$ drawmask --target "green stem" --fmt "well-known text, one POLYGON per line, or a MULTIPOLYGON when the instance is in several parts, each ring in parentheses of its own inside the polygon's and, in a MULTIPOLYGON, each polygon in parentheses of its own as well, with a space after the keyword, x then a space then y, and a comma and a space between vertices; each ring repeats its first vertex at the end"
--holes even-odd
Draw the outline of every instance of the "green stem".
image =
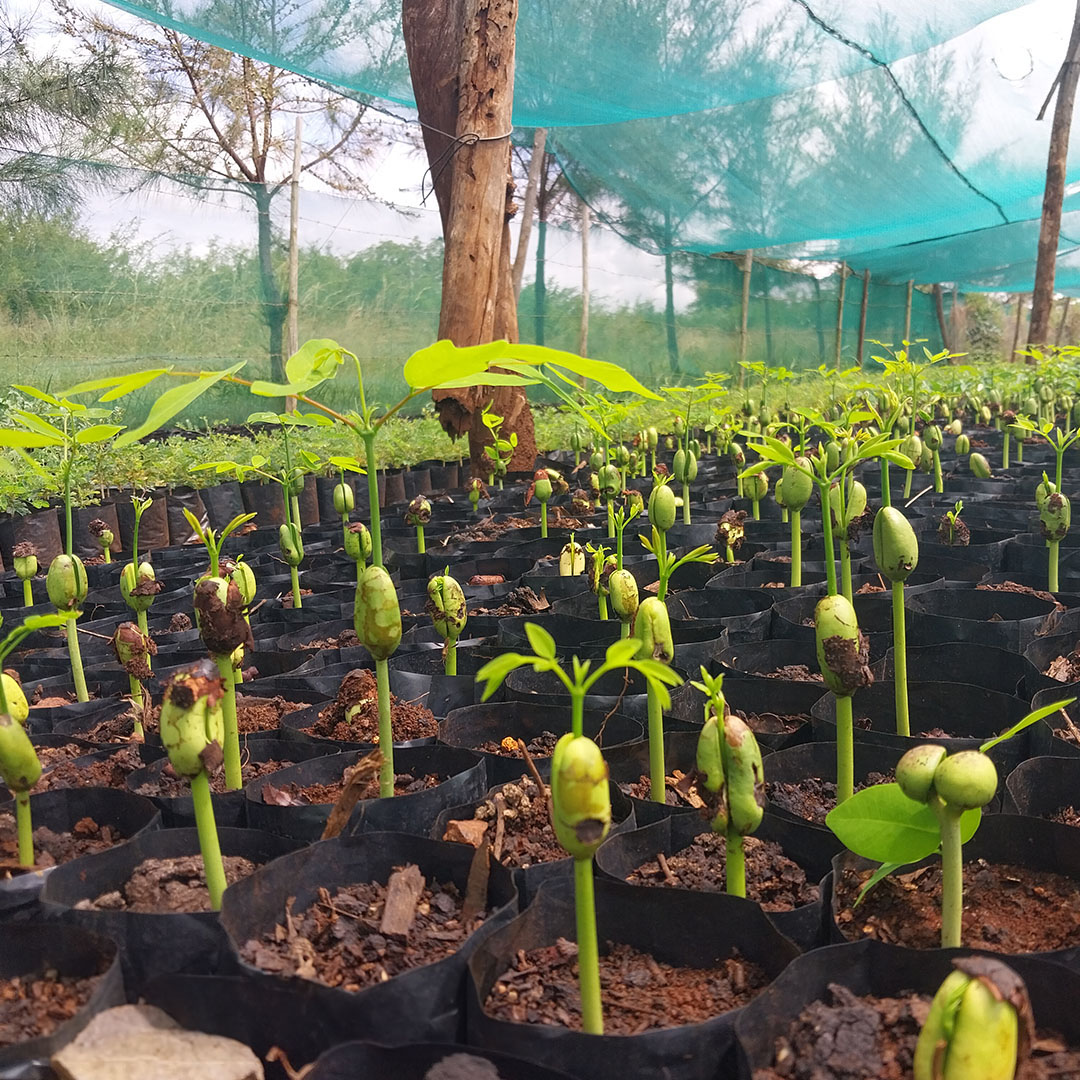
POLYGON ((1010 433, 1007 427, 1004 432, 1003 441, 1002 467, 1005 471, 1009 468, 1010 448, 1010 433))
POLYGON ((112 562, 111 551, 110 546, 106 546, 103 550, 103 555, 105 564, 109 564, 112 562))
POLYGON ((298 568, 294 566, 290 566, 290 575, 293 604, 293 609, 300 609, 302 606, 302 598, 300 592, 300 588, 298 574, 298 568))
POLYGON ((233 663, 230 655, 214 656, 215 662, 224 687, 224 695, 222 701, 224 721, 224 742, 223 751, 226 786, 227 790, 239 790, 242 786, 241 761, 240 751, 233 663))
POLYGON ((942 880, 941 923, 941 948, 960 948, 962 941, 963 886, 963 862, 960 812, 945 805, 934 795, 931 799, 931 805, 938 818, 941 836, 942 880))
POLYGON ((597 594, 598 600, 598 605, 599 619, 605 622, 608 618, 608 609, 607 600, 605 595, 602 591, 597 594))
POLYGON ((831 519, 831 507, 827 486, 818 484, 818 488, 822 509, 822 521, 824 544, 824 554, 828 595, 837 595, 838 591, 834 555, 833 533, 831 519))
POLYGON ((791 561, 790 584, 792 588, 801 587, 801 511, 792 509, 790 513, 791 539, 791 561))
POLYGON ((620 635, 620 639, 625 639, 629 637, 630 633, 630 626, 629 622, 622 622, 621 626, 620 635))
POLYGON ((1016 460, 1018 464, 1023 464, 1023 457, 1024 439, 1022 435, 1017 439, 1016 452, 1016 460))
POLYGON ((606 498, 606 503, 608 527, 608 538, 614 539, 616 535, 614 516, 614 507, 613 502, 610 498, 606 498))
POLYGON ((742 835, 730 830, 726 833, 725 849, 726 890, 728 894, 745 898, 746 892, 745 856, 742 835))
POLYGON ((735 560, 734 555, 734 551, 729 542, 725 546, 725 561, 729 564, 734 564, 735 560))
POLYGON ((1060 493, 1062 489, 1063 463, 1064 450, 1056 450, 1055 490, 1060 493))
POLYGON ((450 676, 457 676, 457 638, 450 638, 446 640, 444 668, 445 675, 450 676))
POLYGON ((541 503, 541 538, 548 538, 548 521, 547 504, 546 501, 541 503))
POLYGON ((23 580, 22 584, 23 590, 23 596, 24 606, 29 607, 33 606, 32 583, 31 579, 28 578, 23 580))
POLYGON ((133 732, 136 738, 141 740, 145 737, 140 717, 144 704, 144 698, 141 683, 135 676, 129 674, 129 691, 135 711, 134 715, 133 732))
POLYGON ((1059 585, 1058 578, 1059 556, 1059 541, 1052 541, 1048 543, 1049 552, 1048 557, 1048 591, 1055 594, 1058 590, 1059 585))
POLYGON ((854 762, 852 701, 850 695, 835 698, 836 727, 837 731, 837 804, 844 802, 854 794, 854 762))
POLYGON ((880 458, 881 468, 882 506, 891 506, 891 486, 890 465, 887 458, 880 458))
POLYGON ((78 702, 85 702, 89 700, 78 637, 75 617, 67 618, 66 629, 70 663, 78 702))
POLYGON ((297 495, 290 495, 290 502, 292 517, 292 521, 296 526, 299 533, 302 528, 299 501, 297 495))
POLYGON ((848 601, 853 603, 853 590, 851 564, 851 558, 846 540, 842 538, 840 542, 841 586, 841 591, 848 601))
POLYGON ((617 529, 616 542, 616 556, 617 564, 616 569, 623 570, 623 540, 625 525, 624 521, 624 526, 617 529))
POLYGON ((424 527, 421 523, 416 526, 417 544, 417 550, 418 554, 426 554, 426 547, 424 527))
POLYGON ((932 450, 933 463, 934 489, 936 493, 943 493, 943 483, 941 463, 939 450, 932 450))
POLYGON ((576 932, 578 949, 579 987, 582 1006, 582 1028, 586 1034, 603 1035, 603 1016, 600 985, 598 939, 597 935, 592 858, 574 859, 576 932))
POLYGON ((752 499, 752 516, 753 520, 760 520, 760 503, 758 499, 752 499))
POLYGON ((687 525, 691 524, 690 503, 690 487, 688 482, 683 482, 682 487, 682 523, 687 525))
POLYGON ((789 516, 789 509, 785 506, 781 508, 781 523, 788 523, 790 519, 789 516))
POLYGON ((663 718, 658 689, 650 679, 647 688, 648 729, 650 772, 650 800, 663 804, 666 802, 665 764, 663 718))
POLYGON ((72 513, 71 484, 71 474, 74 454, 72 450, 70 456, 66 456, 64 468, 65 531, 65 553, 69 556, 73 555, 73 536, 72 513))
POLYGON ((584 691, 576 689, 571 691, 571 731, 575 737, 579 737, 583 735, 584 701, 585 697, 584 691))
POLYGON ((33 828, 30 801, 30 793, 26 791, 15 792, 18 851, 18 856, 20 867, 33 868, 35 861, 33 839, 33 828))
POLYGON ((221 908, 222 896, 227 886, 207 774, 204 769, 190 779, 190 784, 199 843, 212 910, 217 911, 221 908))
POLYGON ((904 582, 892 582, 892 611, 894 666, 894 692, 896 729, 897 735, 910 736, 906 651, 906 617, 904 601, 904 582))
POLYGON ((903 499, 907 500, 910 496, 914 469, 905 470, 905 480, 903 492, 903 499))
POLYGON ((384 660, 376 660, 376 673, 379 715, 379 747, 384 760, 380 770, 379 782, 380 798, 394 797, 394 769, 393 736, 391 717, 391 705, 388 662, 384 660))
MULTIPOLYGON (((148 621, 147 612, 143 610, 136 611, 137 624, 143 636, 149 639, 148 621)), ((146 662, 148 670, 152 670, 152 659, 148 651, 146 657, 146 662)))
POLYGON ((370 523, 372 545, 372 565, 383 567, 382 548, 381 523, 378 496, 376 465, 375 440, 376 432, 372 430, 363 433, 362 438, 364 443, 368 483, 370 523))

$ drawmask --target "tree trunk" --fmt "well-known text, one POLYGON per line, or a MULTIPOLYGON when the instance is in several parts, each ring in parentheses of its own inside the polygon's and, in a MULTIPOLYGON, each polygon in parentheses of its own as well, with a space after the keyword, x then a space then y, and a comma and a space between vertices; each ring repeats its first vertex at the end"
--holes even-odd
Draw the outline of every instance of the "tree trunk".
POLYGON ((775 344, 773 336, 769 280, 770 268, 766 265, 762 265, 762 276, 764 280, 764 287, 762 291, 762 310, 765 336, 766 354, 766 365, 773 368, 775 360, 775 344))
POLYGON ((940 283, 935 283, 933 287, 936 314, 943 343, 943 348, 952 352, 952 347, 944 312, 943 301, 943 291, 940 283))
POLYGON ((1062 309, 1055 337, 1055 345, 1060 346, 1067 322, 1068 314, 1071 301, 1071 297, 1066 297, 1062 309))
POLYGON ((1057 98, 1051 130, 1034 287, 1028 337, 1028 346, 1048 344, 1050 335, 1050 316, 1053 299, 1057 247, 1059 242, 1070 130, 1080 71, 1080 0, 1078 0, 1069 45, 1057 82, 1057 98))
POLYGON ((745 369, 742 365, 747 361, 748 353, 748 323, 751 277, 753 265, 753 252, 748 250, 744 253, 743 264, 740 269, 742 277, 739 340, 739 364, 737 378, 738 389, 743 389, 745 381, 745 369))
POLYGON ((539 127, 535 132, 523 204, 518 243, 512 270, 512 278, 515 301, 519 300, 533 222, 536 211, 538 190, 541 184, 541 179, 544 162, 547 130, 539 127))
POLYGON ((539 345, 545 345, 546 293, 546 242, 548 203, 547 194, 541 190, 538 206, 539 214, 537 226, 538 235, 535 262, 534 303, 534 342, 539 345))
POLYGON ((815 303, 815 324, 819 355, 819 364, 823 365, 826 361, 825 356, 825 343, 824 326, 822 316, 821 284, 819 278, 814 277, 815 303))
MULTIPOLYGON (((439 337, 466 346, 488 342, 504 334, 516 338, 517 324, 510 263, 508 218, 514 211, 509 163, 517 0, 430 0, 407 0, 403 14, 413 82, 422 121, 456 133, 457 145, 450 165, 436 181, 436 189, 449 172, 449 192, 440 198, 445 244, 439 337), (459 13, 456 33, 452 39, 445 20, 459 13), (433 57, 430 50, 442 45, 450 56, 433 57), (428 20, 443 21, 443 26, 432 26, 428 20), (452 111, 453 127, 444 119, 452 111)), ((501 436, 517 433, 518 446, 509 468, 531 468, 535 457, 532 419, 522 387, 478 387, 432 393, 442 426, 455 438, 468 432, 474 473, 483 472, 483 445, 491 436, 481 420, 482 408, 491 400, 493 409, 505 418, 501 436)), ((430 163, 433 147, 449 148, 449 140, 426 139, 430 163)))
POLYGON ((862 369, 864 362, 865 339, 867 320, 869 296, 870 270, 865 270, 863 276, 858 337, 857 354, 858 367, 862 369))
POLYGON ((840 275, 837 305, 835 343, 835 370, 839 372, 841 365, 843 337, 843 318, 846 288, 846 279, 848 270, 846 262, 840 262, 840 275))
MULTIPOLYGON (((591 212, 587 203, 582 202, 580 219, 582 233, 581 238, 582 284, 582 309, 580 327, 578 353, 583 356, 588 356, 589 313, 590 303, 589 261, 589 238, 591 223, 591 212)), ((583 377, 582 382, 583 387, 585 381, 583 377)))
POLYGON ((260 288, 263 310, 263 316, 269 331, 268 353, 269 357, 269 376, 271 381, 284 382, 283 331, 287 313, 287 306, 274 271, 271 208, 272 197, 265 184, 258 184, 251 187, 257 210, 258 257, 260 288))

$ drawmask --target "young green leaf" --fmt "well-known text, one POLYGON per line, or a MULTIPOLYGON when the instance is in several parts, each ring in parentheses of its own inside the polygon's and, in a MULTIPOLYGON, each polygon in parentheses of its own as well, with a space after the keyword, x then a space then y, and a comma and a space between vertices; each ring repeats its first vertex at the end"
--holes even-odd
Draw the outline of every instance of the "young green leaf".
POLYGON ((1002 734, 984 742, 979 748, 984 753, 1046 717, 1066 707, 1076 701, 1076 697, 1061 700, 1040 708, 1031 712, 1002 734))
POLYGON ((537 656, 549 660, 554 660, 556 656, 556 643, 548 631, 536 623, 526 623, 524 628, 529 642, 537 656))
POLYGON ((74 439, 75 443, 82 445, 95 444, 104 442, 123 431, 123 425, 101 424, 89 426, 77 432, 74 439))

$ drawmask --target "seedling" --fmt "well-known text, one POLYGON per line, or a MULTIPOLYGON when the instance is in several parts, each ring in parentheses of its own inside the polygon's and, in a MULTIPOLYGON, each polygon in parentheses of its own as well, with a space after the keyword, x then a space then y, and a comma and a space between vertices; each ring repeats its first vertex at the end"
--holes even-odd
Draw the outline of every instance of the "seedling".
POLYGON ((196 517, 185 508, 185 517, 206 548, 210 559, 209 573, 196 582, 194 590, 194 610, 202 639, 217 667, 224 690, 221 705, 223 716, 223 744, 226 788, 237 791, 242 785, 234 671, 236 651, 253 646, 251 630, 245 617, 246 602, 244 593, 233 578, 221 576, 220 556, 225 540, 236 530, 254 518, 254 513, 235 516, 222 530, 220 536, 211 528, 204 529, 196 517))
POLYGON ((570 533, 569 540, 560 551, 558 567, 560 576, 564 577, 571 576, 576 576, 585 572, 585 549, 574 540, 574 533, 570 533))
POLYGON ((963 507, 963 500, 957 500, 952 511, 947 511, 939 524, 938 533, 939 540, 947 546, 967 546, 970 541, 970 531, 960 517, 963 507))
POLYGON ((526 508, 534 494, 541 506, 541 538, 548 538, 548 520, 547 505, 553 493, 553 483, 547 469, 540 469, 535 472, 533 480, 524 498, 526 508))
POLYGON ((106 564, 111 563, 111 547, 115 538, 114 534, 105 521, 99 518, 94 518, 88 524, 87 529, 102 551, 103 559, 106 564))
POLYGON ((913 1064, 913 1080, 1015 1080, 1028 1057, 1035 1037, 1033 1013, 1026 986, 1016 972, 1001 961, 989 956, 966 956, 953 959, 954 971, 944 980, 934 997, 916 1045, 913 1064))
POLYGON ((610 574, 608 581, 608 589, 612 609, 621 622, 620 637, 627 638, 639 606, 639 597, 637 583, 630 571, 623 569, 617 569, 610 574))
POLYGON ((32 580, 38 572, 39 565, 34 545, 28 541, 21 541, 13 547, 12 551, 14 568, 17 576, 22 583, 24 607, 32 607, 34 603, 32 588, 32 580))
POLYGON ((422 495, 416 497, 409 503, 404 516, 405 523, 416 529, 417 545, 417 554, 426 554, 426 546, 424 528, 431 520, 432 508, 430 501, 422 495))
POLYGON ((574 869, 576 930, 583 1031, 589 1034, 603 1034, 603 1025, 593 873, 593 857, 610 830, 611 814, 608 769, 598 746, 589 738, 568 733, 559 740, 553 753, 551 767, 551 814, 553 828, 559 841, 573 859, 574 869))
POLYGON ((608 620, 608 580, 611 574, 617 567, 617 558, 602 545, 586 544, 586 575, 590 589, 597 598, 599 620, 604 621, 608 620))
POLYGON ((120 584, 121 594, 126 604, 135 612, 139 629, 144 636, 149 636, 147 614, 155 596, 163 589, 163 584, 156 579, 155 571, 149 561, 139 562, 139 533, 141 520, 146 511, 152 506, 153 499, 142 499, 132 496, 134 517, 132 562, 125 565, 121 573, 120 584))
POLYGON ((674 526, 676 518, 676 502, 674 494, 670 487, 666 476, 656 475, 648 503, 648 518, 657 536, 654 553, 659 558, 661 552, 666 552, 666 534, 674 526))
POLYGON ((212 910, 219 911, 226 881, 209 784, 209 773, 215 771, 221 759, 221 745, 225 735, 225 721, 221 703, 232 688, 231 675, 224 679, 208 660, 174 677, 167 686, 161 708, 159 724, 162 741, 174 772, 189 779, 198 835, 212 910))
POLYGON ((784 505, 789 513, 791 544, 791 560, 790 583, 791 588, 801 587, 801 567, 802 545, 801 512, 809 501, 814 488, 810 473, 812 466, 806 457, 797 457, 796 462, 797 466, 784 466, 782 477, 776 484, 776 493, 779 500, 782 491, 784 505))
POLYGON ((142 633, 137 624, 128 621, 120 624, 114 634, 111 642, 115 656, 128 675, 130 696, 134 712, 133 734, 138 741, 144 741, 142 718, 146 705, 141 681, 150 675, 149 659, 156 651, 156 646, 152 639, 142 633))
POLYGON ((1060 541, 1067 535, 1071 522, 1071 504, 1067 497, 1060 493, 1059 486, 1050 482, 1044 472, 1043 481, 1036 490, 1036 501, 1039 511, 1041 532, 1048 545, 1048 591, 1058 592, 1059 562, 1059 551, 1060 541))
MULTIPOLYGON (((657 597, 649 597, 640 603, 634 623, 634 635, 641 645, 639 655, 661 665, 669 666, 674 658, 674 647, 668 611, 663 601, 657 597)), ((658 681, 650 678, 647 682, 647 704, 650 769, 650 797, 654 802, 666 803, 666 777, 663 736, 663 711, 671 703, 666 688, 658 681)))
POLYGON ((428 580, 425 609, 431 618, 436 631, 443 639, 444 673, 449 676, 457 675, 457 642, 464 630, 467 619, 467 607, 465 595, 459 583, 449 575, 447 566, 442 575, 436 575, 428 580))
POLYGON ((402 635, 401 615, 396 590, 389 574, 380 566, 374 565, 365 569, 358 581, 354 605, 354 628, 358 638, 375 660, 379 718, 379 747, 383 758, 379 776, 380 798, 392 797, 394 793, 394 759, 388 660, 400 643, 402 635))
POLYGON ((509 463, 517 446, 517 433, 511 433, 509 439, 501 439, 500 434, 505 418, 494 413, 491 408, 493 402, 489 402, 482 412, 482 421, 491 433, 492 442, 483 446, 484 454, 489 463, 488 485, 492 486, 498 478, 498 489, 502 490, 509 463))
POLYGON ((826 686, 834 692, 837 736, 837 805, 851 798, 854 787, 854 740, 851 696, 858 690, 871 684, 873 679, 868 663, 868 647, 865 636, 861 634, 853 606, 844 596, 836 595, 823 598, 815 608, 815 632, 817 659, 826 686))
POLYGON ((691 563, 714 564, 720 556, 708 545, 702 545, 679 557, 667 550, 666 545, 662 546, 661 535, 654 525, 651 540, 642 535, 638 537, 643 547, 655 555, 657 560, 658 580, 657 598, 662 601, 666 598, 669 581, 677 569, 691 563))
POLYGON ((917 862, 940 850, 942 859, 942 948, 960 948, 963 902, 962 847, 977 831, 983 807, 993 800, 997 786, 997 773, 987 751, 1075 701, 1073 697, 1033 711, 1006 732, 983 743, 978 750, 965 750, 948 756, 944 747, 927 743, 910 749, 897 763, 895 783, 875 785, 856 793, 829 813, 825 822, 853 853, 882 864, 865 885, 859 899, 886 876, 905 864, 917 862))
POLYGON ((764 814, 762 757, 754 734, 741 718, 729 713, 722 690, 723 675, 712 676, 701 666, 702 681, 691 683, 706 696, 704 725, 698 740, 696 756, 696 787, 705 804, 712 830, 725 835, 725 861, 726 891, 734 896, 746 897, 745 859, 743 838, 757 830, 764 814))
POLYGON ((904 583, 917 566, 919 551, 917 538, 910 524, 900 511, 892 507, 882 507, 876 515, 873 530, 873 543, 875 559, 881 574, 892 583, 892 625, 893 633, 895 716, 897 734, 905 736, 910 735, 906 653, 906 617, 904 599, 904 583))

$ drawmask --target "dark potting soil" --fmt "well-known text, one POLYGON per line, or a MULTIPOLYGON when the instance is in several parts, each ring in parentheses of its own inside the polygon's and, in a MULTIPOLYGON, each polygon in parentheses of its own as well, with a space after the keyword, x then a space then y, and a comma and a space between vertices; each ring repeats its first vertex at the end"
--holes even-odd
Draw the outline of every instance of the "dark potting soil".
MULTIPOLYGON (((283 608, 294 608, 294 603, 292 591, 281 593, 280 597, 283 608)), ((314 594, 311 589, 305 589, 301 588, 300 593, 301 599, 306 596, 310 596, 314 594)))
MULTIPOLYGON (((262 801, 268 805, 287 806, 323 805, 336 803, 344 791, 345 782, 344 775, 341 780, 328 784, 314 784, 303 786, 293 783, 277 787, 268 782, 261 787, 262 801)), ((418 777, 408 774, 395 774, 394 795, 399 796, 410 794, 437 786, 442 780, 437 774, 428 774, 418 777)), ((376 774, 368 782, 359 795, 360 800, 379 797, 379 780, 376 774)))
POLYGON ((70 1019, 90 999, 97 977, 84 978, 62 977, 50 972, 40 976, 23 976, 0 980, 0 1046, 4 1047, 51 1034, 59 1026, 70 1019))
POLYGON ((1045 819, 1074 827, 1080 827, 1080 811, 1074 806, 1070 805, 1068 806, 1059 808, 1053 812, 1042 815, 1045 819))
MULTIPOLYGON (((831 983, 823 1000, 811 1002, 776 1040, 773 1067, 754 1070, 754 1080, 910 1080, 919 1032, 929 1012, 931 997, 908 992, 898 997, 857 996, 846 987, 831 983)), ((1020 1074, 1024 1080, 1063 1080, 1080 1075, 1080 1053, 1061 1049, 1062 1041, 1053 1032, 1037 1031, 1031 1057, 1020 1074)))
POLYGON ((307 707, 305 702, 291 702, 280 696, 270 698, 246 697, 241 693, 237 697, 237 717, 238 729, 241 734, 261 731, 276 730, 279 726, 283 716, 307 707))
MULTIPOLYGON (((765 911, 786 911, 818 900, 819 887, 807 881, 804 870, 782 853, 782 849, 775 842, 759 840, 751 836, 744 838, 747 898, 759 903, 765 911)), ((639 885, 675 887, 708 892, 725 892, 726 841, 724 836, 710 832, 697 835, 688 847, 663 859, 649 860, 638 867, 625 879, 632 884, 639 885)))
POLYGON ((34 789, 35 792, 65 788, 100 787, 124 788, 128 774, 146 765, 140 755, 138 745, 129 744, 117 748, 114 752, 105 757, 82 766, 70 761, 60 763, 42 775, 34 789))
MULTIPOLYGON (((342 680, 336 701, 325 707, 317 720, 303 731, 314 736, 342 741, 378 743, 379 733, 378 692, 374 673, 367 669, 357 669, 346 674, 342 680)), ((438 723, 429 709, 400 699, 391 693, 391 722, 395 743, 437 735, 438 723)))
POLYGON ((50 769, 63 762, 72 760, 77 757, 83 756, 90 752, 85 746, 70 743, 63 746, 41 746, 35 747, 39 762, 44 770, 50 769))
MULTIPOLYGON (((1013 953, 1048 951, 1080 944, 1080 891, 1075 880, 1050 872, 978 860, 965 864, 962 939, 965 947, 1013 953)), ((871 891, 855 911, 851 908, 870 871, 843 870, 837 881, 837 923, 846 939, 855 940, 867 937, 912 948, 936 948, 940 947, 941 868, 940 863, 886 878, 871 891)))
MULTIPOLYGON (((675 967, 624 944, 609 945, 599 959, 605 1035, 629 1035, 685 1024, 699 1023, 746 1004, 770 981, 762 969, 736 954, 710 969, 675 967)), ((553 1025, 581 1031, 581 1010, 577 976, 577 945, 561 938, 555 945, 518 952, 512 967, 497 979, 484 1005, 486 1013, 502 1021, 553 1025)))
POLYGON ((853 595, 870 595, 884 593, 886 590, 883 585, 874 584, 870 582, 866 582, 855 591, 853 595))
MULTIPOLYGON (((137 794, 150 797, 173 798, 190 796, 190 784, 187 778, 177 776, 173 771, 171 765, 166 764, 158 776, 141 784, 136 790, 137 794)), ((286 760, 271 760, 262 762, 245 761, 242 765, 242 784, 246 785, 255 780, 268 776, 294 763, 286 760)), ((219 769, 209 776, 211 791, 216 794, 223 794, 230 790, 226 787, 224 769, 219 769)))
POLYGON ((338 635, 311 641, 297 646, 297 648, 305 650, 340 649, 357 647, 361 644, 353 628, 347 628, 338 635))
MULTIPOLYGON (((794 815, 817 824, 824 824, 826 815, 836 806, 836 787, 835 782, 818 777, 808 777, 800 781, 776 782, 766 781, 765 788, 767 797, 770 803, 785 810, 794 815)), ((893 776, 872 771, 864 780, 855 784, 856 791, 875 784, 892 782, 893 776)))
POLYGON ((756 673, 768 678, 779 679, 790 681, 801 682, 824 683, 823 677, 819 672, 811 670, 807 665, 797 664, 780 666, 772 671, 756 673))
MULTIPOLYGON (((103 894, 92 900, 84 898, 75 907, 79 910, 101 910, 155 913, 194 913, 210 911, 210 899, 206 885, 203 861, 200 855, 145 860, 135 867, 124 888, 103 894)), ((250 860, 237 856, 223 856, 226 881, 230 885, 248 876, 258 868, 250 860)))
MULTIPOLYGON (((539 792, 535 782, 529 775, 523 775, 518 780, 505 784, 497 794, 477 805, 471 820, 484 822, 487 826, 481 837, 491 842, 493 857, 509 868, 522 868, 566 858, 567 854, 556 837, 551 823, 547 795, 539 792)), ((463 834, 472 838, 475 830, 462 830, 451 821, 445 838, 463 834)))
MULTIPOLYGON (((692 789, 693 778, 692 774, 685 774, 679 770, 673 770, 672 775, 665 775, 665 806, 688 806, 703 810, 704 804, 692 789)), ((637 782, 620 782, 618 786, 623 793, 631 797, 646 801, 652 801, 651 780, 648 775, 642 774, 637 782)))
POLYGON ((1080 680, 1080 655, 1075 651, 1067 655, 1060 655, 1051 662, 1043 674, 1051 678, 1064 683, 1074 682, 1080 680))
MULTIPOLYGON (((545 731, 526 742, 526 749, 529 755, 534 758, 546 758, 552 755, 559 736, 549 731, 545 731)), ((520 757, 520 753, 516 739, 509 736, 500 742, 490 740, 476 747, 477 751, 504 757, 520 757)))
POLYGON ((1053 604, 1058 611, 1064 611, 1064 605, 1059 602, 1053 594, 1047 591, 1034 589, 1012 581, 1007 581, 999 583, 983 583, 975 586, 976 590, 1006 592, 1030 595, 1053 604))
POLYGON ((510 591, 500 604, 491 607, 479 606, 470 608, 470 614, 502 618, 536 614, 550 609, 550 604, 545 596, 537 595, 529 586, 519 586, 510 591))
MULTIPOLYGON (((33 831, 35 870, 58 865, 79 857, 107 850, 123 839, 117 831, 109 826, 101 826, 88 816, 75 823, 71 832, 57 833, 42 825, 33 831)), ((15 817, 9 814, 0 814, 0 877, 8 878, 27 871, 18 864, 18 847, 15 817)))
POLYGON ((270 974, 303 977, 349 991, 358 991, 414 968, 428 965, 450 956, 483 921, 487 913, 462 921, 463 899, 454 885, 427 884, 416 866, 396 868, 388 884, 363 882, 338 888, 332 893, 320 887, 317 901, 300 914, 292 913, 293 897, 285 904, 284 921, 259 940, 250 940, 240 949, 243 960, 270 974))
POLYGON ((793 732, 812 720, 809 714, 778 714, 769 712, 755 713, 736 711, 736 715, 740 716, 756 734, 785 734, 793 732))
MULTIPOLYGON (((134 711, 130 710, 123 713, 106 718, 79 736, 91 742, 102 744, 122 744, 134 741, 134 711)), ((156 731, 159 709, 155 707, 144 712, 143 717, 144 729, 156 731)))

